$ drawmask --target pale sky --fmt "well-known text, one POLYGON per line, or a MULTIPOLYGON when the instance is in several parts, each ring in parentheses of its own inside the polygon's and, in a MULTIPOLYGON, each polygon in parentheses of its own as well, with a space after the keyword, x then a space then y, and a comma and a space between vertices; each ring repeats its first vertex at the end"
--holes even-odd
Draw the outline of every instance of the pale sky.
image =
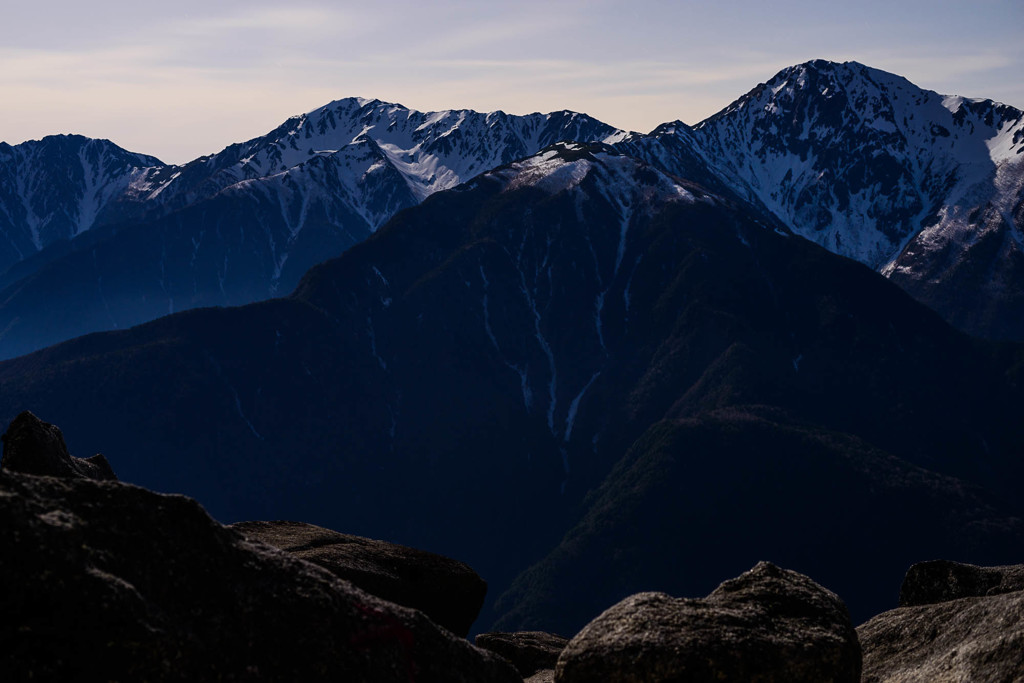
POLYGON ((268 132, 287 118, 349 95, 376 98, 421 110, 464 108, 520 114, 565 109, 585 112, 615 126, 645 132, 676 118, 694 125, 787 66, 817 58, 856 61, 905 76, 919 86, 948 94, 990 98, 1024 109, 1024 0, 869 0, 834 2, 827 0, 701 0, 440 1, 178 0, 172 3, 62 0, 1 0, 0 89, 0 139, 12 144, 60 132, 110 139, 123 147, 177 164, 268 132))

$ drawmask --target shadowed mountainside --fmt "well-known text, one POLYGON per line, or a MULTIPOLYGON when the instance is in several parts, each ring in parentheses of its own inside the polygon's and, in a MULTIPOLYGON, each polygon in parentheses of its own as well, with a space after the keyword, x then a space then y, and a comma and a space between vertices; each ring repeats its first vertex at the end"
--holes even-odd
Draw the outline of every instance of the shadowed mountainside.
MULTIPOLYGON (((750 547, 764 528, 774 528, 793 552, 793 568, 812 562, 824 579, 848 577, 849 548, 829 540, 816 555, 796 549, 803 537, 787 525, 806 512, 818 526, 875 535, 857 561, 878 567, 847 600, 856 615, 890 603, 884 589, 904 567, 904 556, 886 554, 920 523, 907 554, 954 554, 964 561, 997 561, 1020 541, 1012 484, 1021 473, 1020 350, 970 341, 871 270, 751 217, 731 201, 603 146, 561 145, 483 176, 400 214, 372 238, 309 272, 293 296, 235 309, 203 309, 172 316, 130 330, 84 337, 0 365, 0 417, 28 408, 74 435, 73 449, 105 451, 126 481, 196 496, 222 521, 290 517, 463 558, 490 579, 492 602, 522 569, 549 554, 599 499, 585 494, 634 460, 646 469, 650 429, 700 435, 709 423, 725 435, 689 449, 690 436, 679 436, 670 453, 682 469, 664 481, 699 487, 710 510, 762 520, 689 546, 708 574, 685 574, 671 587, 681 595, 705 592, 705 577, 729 575, 741 561, 718 547, 750 547), (908 491, 876 491, 870 465, 881 461, 898 474, 908 491), (972 524, 989 530, 965 546, 962 532, 972 524), (786 485, 760 488, 745 471, 786 485), (952 505, 941 519, 921 513, 952 505)), ((634 557, 647 563, 667 537, 687 542, 693 529, 683 515, 669 519, 623 516, 651 533, 634 557)), ((581 588, 615 581, 621 566, 599 561, 574 578, 581 588)), ((608 590, 596 590, 564 614, 587 618, 607 604, 608 590)), ((538 614, 521 593, 498 611, 528 610, 531 625, 562 618, 556 613, 538 614)), ((613 528, 587 551, 614 558, 623 551, 613 528)), ((485 609, 482 625, 499 614, 485 609)))

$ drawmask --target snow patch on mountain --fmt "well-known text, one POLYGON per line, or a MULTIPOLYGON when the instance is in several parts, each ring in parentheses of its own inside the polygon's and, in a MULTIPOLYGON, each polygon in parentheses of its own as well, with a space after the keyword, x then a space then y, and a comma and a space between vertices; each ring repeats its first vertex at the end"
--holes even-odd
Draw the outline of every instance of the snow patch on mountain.
MULTIPOLYGON (((636 158, 618 153, 608 145, 575 143, 561 143, 523 160, 489 173, 488 177, 500 180, 506 192, 532 186, 549 194, 573 190, 589 177, 595 184, 595 193, 615 205, 625 220, 632 211, 647 211, 661 202, 672 201, 696 202, 698 198, 678 180, 636 158)), ((701 201, 715 201, 709 196, 702 196, 701 201)))
POLYGON ((512 191, 528 186, 532 186, 551 194, 570 189, 577 186, 590 171, 593 165, 589 159, 582 158, 569 161, 563 155, 563 150, 555 148, 515 164, 505 173, 510 179, 504 191, 512 191))

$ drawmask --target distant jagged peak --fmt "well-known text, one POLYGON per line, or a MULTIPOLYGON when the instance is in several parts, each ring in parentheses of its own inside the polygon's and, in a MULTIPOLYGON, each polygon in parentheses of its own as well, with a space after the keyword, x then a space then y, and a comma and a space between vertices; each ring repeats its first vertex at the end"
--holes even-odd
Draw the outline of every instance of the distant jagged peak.
MULTIPOLYGON (((918 88, 904 78, 854 62, 837 63, 824 60, 814 60, 783 69, 765 83, 761 83, 720 111, 695 126, 695 130, 703 130, 721 125, 730 120, 749 118, 784 120, 792 124, 798 123, 793 117, 816 117, 846 111, 851 111, 891 119, 887 114, 900 96, 919 105, 932 93, 918 88)), ((847 118, 832 123, 850 123, 847 118)))
MULTIPOLYGON (((350 114, 355 113, 414 118, 434 123, 448 119, 464 117, 480 118, 490 123, 501 120, 528 119, 538 118, 565 121, 574 120, 601 123, 587 114, 566 109, 546 113, 536 112, 521 115, 509 114, 501 109, 485 112, 467 108, 458 108, 438 110, 420 110, 397 103, 374 98, 356 97, 345 97, 333 101, 305 113, 291 117, 289 121, 315 120, 329 112, 350 114)), ((606 125, 609 130, 618 130, 606 125)))
POLYGON ((163 165, 158 158, 128 151, 108 140, 68 134, 48 136, 14 145, 0 143, 0 231, 8 246, 0 252, 1 271, 58 241, 72 239, 85 232, 101 221, 110 206, 135 183, 163 165))
POLYGON ((836 85, 852 84, 858 80, 869 80, 880 86, 906 87, 916 89, 918 88, 903 76, 869 66, 857 61, 838 62, 824 59, 815 59, 782 69, 768 82, 774 85, 781 81, 795 79, 802 87, 809 83, 806 79, 814 79, 818 82, 826 81, 836 85))
POLYGON ((777 216, 798 233, 833 251, 878 268, 891 261, 922 228, 940 219, 945 206, 968 200, 971 207, 1003 192, 993 185, 998 169, 1008 162, 1024 163, 1024 112, 1003 104, 943 95, 917 86, 903 77, 859 63, 816 60, 788 67, 693 128, 692 135, 675 134, 683 142, 692 143, 724 182, 777 216))
MULTIPOLYGON (((176 181, 179 193, 197 187, 217 190, 249 179, 271 177, 303 166, 312 159, 325 156, 347 156, 353 146, 366 146, 379 161, 399 173, 418 202, 435 192, 451 188, 487 170, 530 155, 555 142, 565 140, 617 142, 628 134, 581 113, 564 110, 546 114, 510 115, 500 111, 483 113, 468 109, 424 112, 376 99, 351 97, 336 100, 309 112, 290 118, 264 136, 231 146, 216 155, 192 162, 176 181)), ((165 174, 166 182, 175 181, 170 174, 165 174)), ((372 163, 360 172, 375 167, 372 163)))
MULTIPOLYGON (((496 128, 510 128, 524 142, 563 130, 568 133, 582 131, 587 139, 613 141, 627 134, 585 114, 564 110, 545 114, 535 113, 522 116, 510 115, 500 110, 484 113, 469 109, 451 109, 436 111, 419 111, 400 104, 359 97, 349 97, 333 101, 304 114, 293 116, 265 135, 227 148, 221 153, 251 162, 251 155, 268 146, 299 151, 306 155, 352 143, 361 136, 412 150, 418 143, 446 136, 463 127, 477 135, 494 137, 496 128), (306 143, 331 144, 323 148, 311 147, 306 143)), ((550 140, 576 139, 570 136, 550 140)))
POLYGON ((865 65, 855 61, 839 62, 818 59, 784 68, 766 82, 759 84, 722 110, 695 126, 700 128, 719 118, 746 107, 752 102, 779 101, 794 97, 800 94, 833 97, 849 89, 873 89, 879 92, 897 94, 901 91, 915 92, 925 92, 904 77, 865 65))
POLYGON ((975 111, 1000 115, 1005 119, 1018 119, 1024 112, 1013 106, 986 98, 969 98, 957 95, 941 94, 928 89, 922 88, 903 76, 854 61, 838 62, 818 59, 789 67, 780 71, 767 84, 776 86, 779 81, 789 80, 795 77, 801 86, 806 84, 806 77, 815 77, 814 82, 820 86, 830 82, 835 85, 853 86, 863 83, 869 83, 878 87, 883 91, 899 95, 900 91, 938 95, 948 102, 944 105, 954 113, 962 104, 975 111))
POLYGON ((62 158, 69 161, 75 156, 94 163, 103 162, 107 165, 129 166, 141 168, 166 166, 163 162, 154 156, 128 151, 108 139, 87 137, 79 134, 54 134, 12 145, 0 141, 0 159, 13 155, 22 161, 40 157, 50 162, 59 162, 62 158))
POLYGON ((903 140, 916 144, 942 145, 942 138, 961 137, 998 141, 988 145, 991 159, 997 162, 1024 150, 1024 112, 1011 106, 985 99, 974 99, 940 94, 917 86, 904 77, 853 61, 839 63, 825 60, 814 60, 783 69, 767 82, 760 84, 725 108, 693 127, 698 131, 734 126, 736 121, 751 121, 756 129, 770 132, 775 139, 805 140, 818 138, 820 144, 833 144, 837 134, 844 136, 866 134, 903 140))

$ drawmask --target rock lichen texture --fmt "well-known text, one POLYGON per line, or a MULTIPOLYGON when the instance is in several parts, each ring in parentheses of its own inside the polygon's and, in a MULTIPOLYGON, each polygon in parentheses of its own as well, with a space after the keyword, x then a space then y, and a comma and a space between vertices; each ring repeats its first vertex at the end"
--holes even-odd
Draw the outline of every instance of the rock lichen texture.
POLYGON ((842 600, 807 577, 762 561, 749 571, 722 584, 704 599, 678 599, 662 593, 637 593, 605 611, 570 641, 557 662, 555 681, 569 683, 600 680, 610 683, 642 683, 681 681, 835 682, 856 683, 860 680, 861 654, 856 634, 842 600))
POLYGON ((857 628, 863 651, 863 683, 950 683, 964 681, 975 683, 1009 683, 1024 680, 1024 593, 1020 584, 1024 566, 978 567, 943 560, 914 565, 908 572, 901 593, 901 607, 879 614, 857 628))
POLYGON ((232 524, 231 528, 248 538, 273 546, 326 569, 337 576, 376 596, 394 603, 422 611, 437 624, 462 637, 467 635, 481 608, 487 589, 486 582, 466 564, 440 555, 383 541, 345 534, 302 522, 280 521, 251 521, 232 524))

